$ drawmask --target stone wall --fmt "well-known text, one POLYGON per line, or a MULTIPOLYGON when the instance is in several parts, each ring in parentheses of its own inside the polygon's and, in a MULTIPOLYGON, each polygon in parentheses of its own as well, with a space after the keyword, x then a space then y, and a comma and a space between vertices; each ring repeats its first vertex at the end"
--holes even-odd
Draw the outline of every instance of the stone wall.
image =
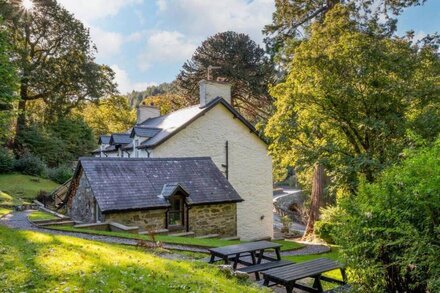
POLYGON ((195 232, 196 236, 212 234, 219 234, 222 236, 237 236, 237 218, 236 203, 230 203, 228 204, 222 204, 202 205, 192 206, 189 211, 189 223, 190 231, 195 232))
POLYGON ((147 210, 131 211, 121 212, 105 213, 105 221, 112 221, 126 225, 133 226, 138 226, 142 230, 146 231, 164 229, 165 227, 165 221, 166 209, 157 209, 153 210, 147 210))
POLYGON ((89 183, 83 171, 79 184, 75 194, 72 199, 70 207, 68 211, 69 216, 76 222, 90 223, 95 222, 95 200, 89 183))

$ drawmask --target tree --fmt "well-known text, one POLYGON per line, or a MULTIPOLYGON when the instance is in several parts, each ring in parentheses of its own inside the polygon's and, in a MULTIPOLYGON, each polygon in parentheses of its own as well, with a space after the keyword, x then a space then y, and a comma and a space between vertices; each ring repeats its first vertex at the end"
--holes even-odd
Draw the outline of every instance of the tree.
POLYGON ((403 9, 410 6, 423 4, 426 0, 275 0, 275 5, 276 9, 272 16, 273 22, 265 27, 264 32, 267 36, 265 40, 268 51, 275 59, 279 65, 283 65, 290 60, 292 52, 290 47, 295 41, 307 35, 309 27, 313 22, 322 22, 326 14, 338 4, 343 4, 350 8, 351 12, 351 17, 357 20, 359 24, 384 29, 390 33, 394 32, 396 20, 394 17, 401 13, 403 9), (383 25, 379 25, 378 19, 385 19, 383 25))
MULTIPOLYGON (((435 47, 427 46, 421 47, 404 38, 394 38, 381 36, 362 30, 350 16, 350 11, 342 5, 336 5, 326 16, 322 24, 316 23, 312 25, 309 38, 296 47, 286 80, 273 88, 271 92, 275 99, 276 112, 269 121, 265 134, 274 140, 270 147, 271 153, 286 165, 297 166, 299 172, 318 164, 323 165, 334 183, 329 187, 334 194, 338 191, 356 192, 359 176, 363 176, 371 183, 384 168, 398 161, 402 150, 408 141, 407 131, 415 118, 410 115, 417 113, 416 108, 423 109, 428 102, 439 105, 439 59, 435 47)), ((429 134, 435 137, 439 132, 429 134)))
POLYGON ((124 132, 135 124, 136 120, 136 111, 129 106, 128 99, 124 96, 112 96, 101 100, 97 103, 89 103, 77 111, 76 112, 83 117, 86 123, 92 128, 95 135, 102 135, 121 132, 124 132))
POLYGON ((105 95, 115 92, 116 87, 113 81, 114 73, 108 66, 95 64, 94 59, 95 47, 91 42, 89 32, 80 21, 76 20, 71 13, 61 7, 55 0, 35 1, 34 8, 27 10, 21 6, 21 1, 0 1, 0 11, 5 21, 14 54, 12 59, 19 71, 20 99, 18 106, 19 112, 17 120, 16 137, 20 136, 20 131, 24 129, 26 124, 26 106, 28 101, 41 100, 48 104, 53 114, 61 117, 85 100, 95 100, 105 95))
POLYGON ((10 119, 11 121, 13 107, 12 106, 12 102, 17 99, 17 87, 18 81, 15 68, 11 62, 11 55, 10 48, 7 42, 7 38, 5 33, 2 27, 2 21, 0 18, 0 142, 4 142, 2 141, 9 136, 10 128, 10 119))
POLYGON ((405 157, 402 163, 387 170, 381 175, 375 183, 362 182, 357 196, 344 199, 340 205, 340 210, 337 216, 337 225, 333 237, 341 247, 342 256, 351 270, 351 282, 359 286, 355 292, 440 292, 440 286, 440 212, 440 139, 432 147, 403 152, 405 157))
POLYGON ((273 67, 266 56, 264 50, 251 40, 248 35, 227 31, 210 37, 201 44, 196 50, 192 58, 185 63, 180 73, 177 77, 177 84, 180 88, 190 104, 198 104, 199 88, 198 84, 200 80, 207 79, 209 66, 220 67, 210 72, 210 76, 226 78, 232 85, 232 100, 233 106, 250 119, 255 122, 259 120, 265 120, 269 117, 272 100, 267 91, 267 85, 271 84, 274 72, 273 67))

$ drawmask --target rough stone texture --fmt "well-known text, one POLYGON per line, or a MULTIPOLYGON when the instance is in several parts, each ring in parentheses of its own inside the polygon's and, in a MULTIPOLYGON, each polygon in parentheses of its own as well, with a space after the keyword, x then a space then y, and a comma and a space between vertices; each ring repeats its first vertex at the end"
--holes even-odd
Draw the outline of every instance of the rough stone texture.
POLYGON ((105 214, 105 221, 112 221, 126 225, 133 226, 138 226, 142 230, 149 231, 154 230, 165 229, 165 221, 166 209, 156 209, 154 210, 148 210, 130 211, 114 213, 109 213, 105 214))
POLYGON ((236 203, 231 203, 229 204, 223 204, 203 205, 191 207, 189 211, 189 223, 190 231, 194 231, 197 236, 212 234, 219 234, 222 236, 235 236, 237 233, 237 228, 236 203))
MULTIPOLYGON (((225 162, 225 142, 229 141, 229 181, 243 199, 245 201, 237 204, 238 236, 245 240, 259 239, 273 236, 272 197, 272 161, 267 152, 267 146, 238 119, 234 119, 231 113, 222 105, 218 104, 207 113, 151 151, 151 157, 173 157, 210 156, 221 171, 226 170, 222 166, 225 162)), ((147 157, 147 151, 141 150, 140 157, 147 157)))
MULTIPOLYGON (((95 222, 95 200, 89 183, 84 173, 81 176, 79 185, 76 193, 72 199, 71 205, 68 209, 68 213, 72 220, 76 222, 90 223, 95 222)), ((98 214, 98 219, 100 216, 98 214)))

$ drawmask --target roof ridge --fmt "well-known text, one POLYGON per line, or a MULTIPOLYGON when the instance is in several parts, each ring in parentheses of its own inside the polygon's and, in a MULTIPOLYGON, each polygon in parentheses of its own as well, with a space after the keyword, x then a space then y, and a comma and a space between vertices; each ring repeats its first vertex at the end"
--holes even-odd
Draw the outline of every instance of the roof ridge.
POLYGON ((202 156, 198 157, 174 157, 152 158, 128 158, 122 157, 124 158, 118 157, 81 157, 77 160, 82 161, 171 161, 198 160, 212 160, 212 158, 210 157, 205 156, 202 156))
POLYGON ((200 107, 200 105, 198 104, 194 105, 192 105, 182 108, 176 110, 172 112, 166 114, 151 118, 147 118, 147 119, 139 123, 138 125, 143 125, 145 122, 160 118, 166 117, 172 114, 174 114, 182 111, 185 110, 192 108, 200 107))

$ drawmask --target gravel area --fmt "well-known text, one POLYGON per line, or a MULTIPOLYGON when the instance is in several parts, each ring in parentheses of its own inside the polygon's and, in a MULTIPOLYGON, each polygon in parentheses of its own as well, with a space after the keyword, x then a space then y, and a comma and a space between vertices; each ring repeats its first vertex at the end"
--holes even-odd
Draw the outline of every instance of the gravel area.
MULTIPOLYGON (((13 212, 0 218, 0 224, 15 229, 36 231, 54 235, 65 235, 85 239, 104 242, 108 243, 130 245, 137 245, 137 240, 118 237, 95 235, 88 234, 54 230, 41 228, 34 225, 28 220, 28 214, 32 212, 32 210, 25 210, 27 211, 13 212)), ((330 251, 330 247, 323 245, 316 245, 304 243, 305 247, 300 249, 280 252, 282 256, 302 255, 324 253, 330 251)), ((180 245, 170 244, 164 244, 163 246, 165 249, 204 253, 208 253, 208 250, 203 248, 198 248, 180 245)))

